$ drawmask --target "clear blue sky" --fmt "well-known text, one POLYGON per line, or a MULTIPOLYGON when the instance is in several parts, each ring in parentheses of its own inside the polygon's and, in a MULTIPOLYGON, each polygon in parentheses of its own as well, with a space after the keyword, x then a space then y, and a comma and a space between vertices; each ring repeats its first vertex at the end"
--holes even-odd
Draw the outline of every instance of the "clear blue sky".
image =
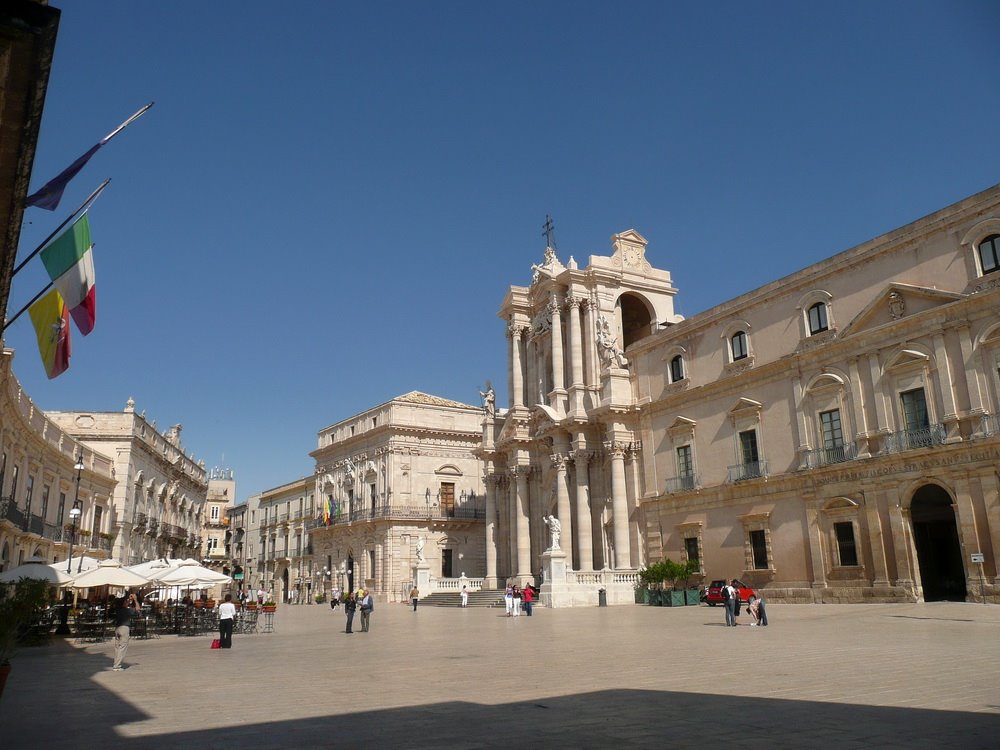
MULTIPOLYGON (((673 273, 681 314, 694 314, 1000 182, 1000 65, 996 56, 1000 6, 997 2, 537 3, 148 2, 56 0, 63 11, 31 188, 40 186, 141 105, 155 99, 156 107, 101 151, 72 184, 57 215, 29 208, 21 242, 22 257, 106 176, 114 180, 91 214, 98 288, 98 325, 87 339, 76 334, 71 369, 47 382, 26 316, 9 330, 5 342, 16 349, 15 373, 42 409, 117 410, 131 397, 161 429, 180 421, 184 446, 208 464, 234 468, 241 497, 311 473, 317 430, 414 388, 472 404, 487 377, 507 404, 504 324, 495 316, 508 285, 530 283, 530 265, 542 258, 541 224, 553 215, 560 259, 609 253, 609 235, 633 227, 649 239, 648 259, 673 273)), ((38 260, 14 279, 11 313, 46 282, 38 260)))

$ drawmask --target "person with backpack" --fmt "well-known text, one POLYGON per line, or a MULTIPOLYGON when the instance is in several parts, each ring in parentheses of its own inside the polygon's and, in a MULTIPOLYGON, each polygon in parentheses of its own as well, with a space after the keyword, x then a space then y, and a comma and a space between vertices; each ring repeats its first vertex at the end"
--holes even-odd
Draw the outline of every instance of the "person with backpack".
POLYGON ((356 600, 353 593, 348 593, 344 602, 344 607, 347 620, 346 621, 346 633, 351 635, 353 619, 357 608, 356 600))
POLYGON ((373 600, 367 589, 362 589, 362 597, 360 601, 361 619, 361 628, 362 632, 368 632, 370 625, 370 616, 374 609, 373 600))

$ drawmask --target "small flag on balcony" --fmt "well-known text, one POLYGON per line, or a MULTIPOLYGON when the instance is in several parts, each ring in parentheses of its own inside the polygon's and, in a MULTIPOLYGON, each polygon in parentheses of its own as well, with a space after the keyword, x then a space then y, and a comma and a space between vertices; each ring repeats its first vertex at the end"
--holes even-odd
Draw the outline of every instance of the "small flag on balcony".
POLYGON ((68 369, 71 349, 69 318, 69 311, 57 289, 53 289, 28 308, 35 329, 40 353, 48 378, 52 379, 68 369))
POLYGON ((324 501, 323 514, 323 524, 329 526, 331 522, 331 500, 329 494, 324 501))

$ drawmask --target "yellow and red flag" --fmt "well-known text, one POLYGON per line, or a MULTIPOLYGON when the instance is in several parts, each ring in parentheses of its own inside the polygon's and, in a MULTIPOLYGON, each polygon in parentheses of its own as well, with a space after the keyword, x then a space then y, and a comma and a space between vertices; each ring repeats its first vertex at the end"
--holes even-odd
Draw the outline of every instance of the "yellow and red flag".
POLYGON ((68 369, 71 351, 70 328, 69 324, 70 312, 58 290, 53 289, 28 308, 35 329, 40 353, 48 378, 52 379, 68 369))

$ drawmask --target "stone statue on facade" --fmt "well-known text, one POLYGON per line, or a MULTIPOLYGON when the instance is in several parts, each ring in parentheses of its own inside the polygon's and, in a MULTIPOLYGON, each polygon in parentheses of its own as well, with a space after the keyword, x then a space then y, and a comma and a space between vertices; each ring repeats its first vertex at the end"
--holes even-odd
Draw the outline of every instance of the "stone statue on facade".
POLYGON ((544 271, 549 272, 554 270, 556 265, 560 265, 553 248, 550 246, 545 248, 543 264, 532 264, 533 275, 532 280, 533 282, 537 281, 541 272, 544 271))
POLYGON ((554 516, 550 515, 543 518, 544 522, 549 528, 551 538, 550 543, 549 550, 557 550, 561 549, 560 543, 561 531, 561 522, 554 516))
POLYGON ((609 321, 602 313, 598 320, 596 337, 599 350, 603 362, 606 366, 619 368, 623 368, 627 367, 628 361, 611 332, 609 321))
POLYGON ((495 399, 495 392, 491 384, 491 381, 487 380, 486 383, 486 391, 480 391, 480 395, 482 399, 484 413, 490 418, 495 417, 496 410, 495 399))
POLYGON ((416 550, 417 562, 421 563, 425 561, 423 554, 424 547, 425 543, 425 537, 421 536, 417 538, 416 546, 416 550))

